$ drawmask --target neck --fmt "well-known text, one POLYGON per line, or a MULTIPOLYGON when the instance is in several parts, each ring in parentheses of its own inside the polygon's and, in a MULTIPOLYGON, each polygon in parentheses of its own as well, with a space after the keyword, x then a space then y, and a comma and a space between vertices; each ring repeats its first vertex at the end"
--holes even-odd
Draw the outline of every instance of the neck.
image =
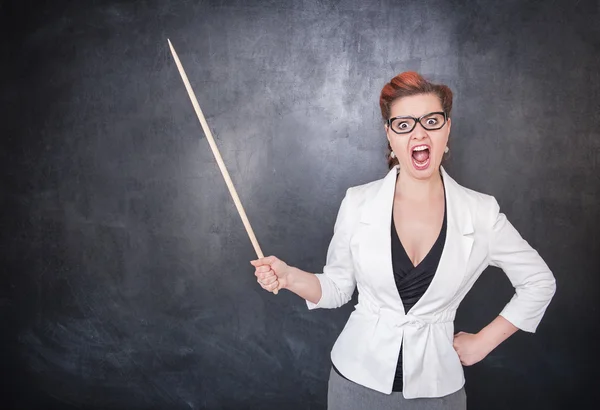
POLYGON ((413 178, 406 173, 400 170, 396 184, 396 196, 403 199, 407 199, 417 201, 427 201, 441 194, 443 195, 443 185, 440 171, 436 172, 428 179, 421 180, 413 178))

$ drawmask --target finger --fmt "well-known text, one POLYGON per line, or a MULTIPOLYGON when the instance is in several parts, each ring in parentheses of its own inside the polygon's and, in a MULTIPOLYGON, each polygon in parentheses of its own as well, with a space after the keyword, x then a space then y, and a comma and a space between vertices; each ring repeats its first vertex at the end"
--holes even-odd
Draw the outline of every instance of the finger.
POLYGON ((263 286, 267 286, 277 281, 277 277, 271 270, 271 274, 260 274, 256 275, 257 277, 257 282, 263 286))
POLYGON ((270 270, 264 273, 262 273, 262 276, 266 278, 269 277, 276 276, 275 272, 272 270, 270 270))
POLYGON ((268 285, 264 283, 261 279, 257 279, 258 284, 264 289, 266 290, 270 290, 268 288, 268 285))
POLYGON ((277 277, 274 275, 270 275, 270 276, 263 278, 261 278, 261 282, 266 285, 270 285, 275 282, 277 282, 277 277))
POLYGON ((264 265, 257 268, 257 271, 261 273, 266 273, 272 270, 270 265, 264 265))
POLYGON ((265 289, 269 291, 273 292, 277 289, 279 285, 278 281, 275 281, 268 285, 265 285, 265 289))
POLYGON ((270 270, 270 271, 266 273, 256 272, 255 275, 258 278, 262 280, 265 279, 272 277, 276 277, 274 271, 270 270))
POLYGON ((269 271, 273 268, 269 265, 259 265, 258 267, 257 265, 255 270, 260 273, 264 273, 269 271))

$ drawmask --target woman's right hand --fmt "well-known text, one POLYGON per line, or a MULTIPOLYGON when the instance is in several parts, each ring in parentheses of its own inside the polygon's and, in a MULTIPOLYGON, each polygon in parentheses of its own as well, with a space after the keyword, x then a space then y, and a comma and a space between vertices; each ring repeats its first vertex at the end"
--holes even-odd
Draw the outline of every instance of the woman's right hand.
POLYGON ((250 262, 255 268, 255 275, 259 284, 260 284, 262 288, 268 291, 273 292, 280 289, 287 288, 289 281, 289 274, 291 270, 291 267, 281 260, 274 256, 270 256, 250 261, 250 262))

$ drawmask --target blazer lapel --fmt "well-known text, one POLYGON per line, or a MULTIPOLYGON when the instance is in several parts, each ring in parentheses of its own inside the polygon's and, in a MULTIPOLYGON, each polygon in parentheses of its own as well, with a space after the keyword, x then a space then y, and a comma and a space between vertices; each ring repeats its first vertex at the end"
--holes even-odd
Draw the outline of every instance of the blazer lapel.
MULTIPOLYGON (((404 312, 404 307, 397 290, 394 278, 391 257, 391 222, 396 180, 399 167, 396 166, 390 170, 373 196, 365 202, 360 217, 361 224, 357 233, 359 245, 359 262, 367 276, 367 288, 372 287, 376 297, 389 307, 404 312)), ((461 284, 473 243, 473 227, 470 213, 459 185, 441 167, 447 204, 447 231, 445 244, 437 270, 432 282, 423 296, 411 310, 424 314, 439 308, 440 304, 448 300, 448 295, 453 295, 461 284)))
POLYGON ((391 249, 391 220, 397 173, 399 169, 397 165, 391 169, 383 179, 377 191, 372 194, 366 201, 360 216, 360 222, 356 236, 359 250, 359 264, 363 273, 366 277, 363 285, 359 285, 359 292, 371 292, 372 299, 381 301, 382 306, 390 307, 396 311, 404 312, 404 308, 396 287, 393 273, 391 249))
POLYGON ((391 224, 391 215, 395 190, 396 178, 398 171, 398 166, 394 166, 383 179, 381 186, 374 196, 366 201, 362 211, 360 221, 367 224, 385 224, 389 221, 391 224), (387 210, 391 211, 389 215, 385 212, 387 210))

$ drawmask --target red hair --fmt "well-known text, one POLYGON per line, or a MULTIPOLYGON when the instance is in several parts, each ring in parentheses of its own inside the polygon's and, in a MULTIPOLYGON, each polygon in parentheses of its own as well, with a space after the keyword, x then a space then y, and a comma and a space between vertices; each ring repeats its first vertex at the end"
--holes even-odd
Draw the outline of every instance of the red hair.
MULTIPOLYGON (((439 99, 443 110, 449 118, 451 113, 453 94, 448 86, 441 84, 434 84, 426 80, 419 74, 413 71, 407 71, 396 76, 388 83, 384 85, 380 95, 380 107, 383 120, 386 121, 390 118, 391 104, 399 98, 421 94, 435 94, 439 99)), ((390 158, 391 147, 388 141, 388 151, 387 156, 389 169, 398 164, 398 158, 390 158)))

